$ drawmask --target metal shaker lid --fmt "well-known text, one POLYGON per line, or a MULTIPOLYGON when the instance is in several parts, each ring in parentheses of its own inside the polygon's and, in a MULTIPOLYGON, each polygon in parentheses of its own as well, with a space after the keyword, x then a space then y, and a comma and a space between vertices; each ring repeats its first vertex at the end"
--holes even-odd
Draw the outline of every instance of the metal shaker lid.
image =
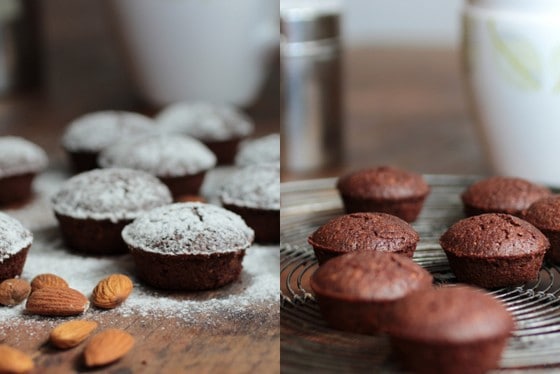
POLYGON ((280 29, 283 43, 295 43, 326 40, 333 39, 338 39, 340 35, 340 22, 341 5, 340 1, 334 0, 280 0, 280 9, 281 20, 280 29))

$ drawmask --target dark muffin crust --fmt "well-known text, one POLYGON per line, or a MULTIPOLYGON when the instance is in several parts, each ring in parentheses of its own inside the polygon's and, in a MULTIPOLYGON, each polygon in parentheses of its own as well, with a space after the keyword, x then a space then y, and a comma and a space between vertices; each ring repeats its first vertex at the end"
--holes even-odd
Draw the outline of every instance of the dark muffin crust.
POLYGON ((4 281, 4 280, 16 277, 21 275, 27 256, 29 250, 32 245, 29 245, 0 263, 0 282, 4 281))
POLYGON ((547 258, 556 263, 560 263, 560 195, 555 195, 541 199, 535 202, 524 212, 522 217, 537 228, 549 239, 550 247, 547 253, 547 258))
POLYGON ((415 372, 425 373, 429 372, 478 373, 484 373, 498 366, 501 354, 509 336, 515 328, 513 318, 502 303, 478 289, 464 286, 456 286, 422 290, 412 294, 395 304, 392 314, 393 322, 388 331, 391 336, 391 343, 398 358, 407 368, 415 372))
POLYGON ((250 228, 251 227, 255 233, 255 242, 260 243, 278 243, 280 239, 280 210, 266 210, 247 207, 242 207, 230 204, 223 204, 223 207, 241 216, 250 228))
POLYGON ((419 239, 419 235, 409 224, 397 217, 383 213, 353 213, 334 218, 316 230, 307 240, 313 247, 320 265, 332 258, 348 252, 361 251, 376 251, 393 252, 412 257, 419 239))
POLYGON ((311 279, 311 286, 319 304, 322 315, 329 325, 337 329, 362 333, 375 333, 386 328, 391 322, 390 312, 393 304, 398 300, 417 290, 431 287, 432 277, 427 271, 408 258, 393 253, 372 251, 349 253, 335 258, 320 267, 313 275, 311 279))
POLYGON ((14 206, 20 205, 28 201, 32 195, 32 183, 36 173, 25 173, 27 174, 16 175, 0 178, 0 205, 5 206, 14 204, 14 206))
POLYGON ((228 139, 230 140, 217 141, 201 140, 216 156, 218 165, 229 165, 233 164, 236 156, 238 147, 240 143, 243 138, 228 139))
POLYGON ((169 189, 175 201, 181 200, 183 196, 194 195, 198 194, 203 183, 207 171, 203 171, 196 174, 183 176, 173 177, 159 177, 162 183, 164 183, 169 189))
POLYGON ((448 258, 451 268, 459 281, 470 283, 487 288, 491 288, 515 285, 536 279, 540 270, 545 252, 549 247, 549 241, 539 230, 529 223, 519 218, 507 214, 497 213, 490 213, 463 219, 456 223, 444 233, 440 239, 440 243, 448 258))
POLYGON ((461 197, 464 207, 465 215, 470 216, 486 213, 505 213, 520 216, 523 210, 527 209, 532 203, 551 194, 549 189, 520 178, 496 176, 485 179, 475 183, 470 186, 462 193, 461 197))

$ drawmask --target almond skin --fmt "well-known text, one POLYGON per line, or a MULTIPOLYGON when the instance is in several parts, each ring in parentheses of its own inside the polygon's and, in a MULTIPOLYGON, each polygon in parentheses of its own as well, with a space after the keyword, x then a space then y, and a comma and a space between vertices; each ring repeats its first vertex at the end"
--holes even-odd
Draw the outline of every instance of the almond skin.
POLYGON ((113 274, 103 279, 97 284, 92 293, 92 303, 97 307, 105 309, 111 309, 116 307, 126 300, 131 293, 134 285, 128 276, 120 274, 113 274))
POLYGON ((105 365, 113 362, 121 358, 131 350, 134 344, 134 339, 131 335, 124 331, 119 329, 107 329, 91 338, 84 349, 84 360, 87 367, 92 367, 105 365))
POLYGON ((15 279, 7 279, 0 283, 0 305, 11 306, 17 305, 24 301, 29 295, 31 291, 30 284, 26 280, 13 278, 15 279))
POLYGON ((27 300, 26 307, 26 311, 31 314, 50 316, 69 316, 81 314, 85 312, 89 305, 88 299, 81 293, 75 289, 67 288, 59 288, 46 287, 37 290, 31 293, 27 300))
POLYGON ((15 373, 13 374, 27 373, 34 369, 34 365, 33 361, 31 357, 25 353, 21 351, 11 347, 5 344, 0 344, 0 373, 15 373))
POLYGON ((31 285, 32 291, 42 288, 48 287, 61 288, 68 288, 69 286, 67 282, 62 278, 54 274, 48 273, 38 275, 32 280, 31 285))
POLYGON ((98 323, 94 321, 82 320, 74 320, 59 324, 50 332, 50 342, 56 347, 60 349, 68 349, 76 346, 85 340, 97 327, 98 323))

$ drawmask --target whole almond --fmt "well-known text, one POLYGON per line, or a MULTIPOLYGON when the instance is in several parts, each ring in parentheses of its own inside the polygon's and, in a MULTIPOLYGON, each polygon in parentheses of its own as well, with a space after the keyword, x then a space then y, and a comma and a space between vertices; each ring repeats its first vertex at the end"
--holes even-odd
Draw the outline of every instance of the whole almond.
POLYGON ((113 274, 101 280, 94 289, 92 295, 92 303, 99 308, 107 309, 111 309, 116 307, 126 300, 132 291, 134 285, 128 276, 120 274, 113 274))
POLYGON ((13 278, 14 279, 7 279, 0 283, 0 305, 11 306, 17 305, 24 301, 28 296, 31 290, 30 284, 26 280, 13 278))
POLYGON ((56 347, 62 349, 68 349, 76 346, 85 340, 97 327, 98 323, 94 321, 82 320, 74 320, 59 324, 50 332, 50 342, 56 347))
POLYGON ((124 331, 119 329, 107 329, 91 338, 84 349, 84 356, 86 367, 102 366, 113 362, 121 358, 132 349, 134 343, 134 339, 131 335, 124 331))
POLYGON ((89 301, 83 294, 76 290, 71 288, 57 288, 47 287, 33 291, 27 299, 26 308, 27 313, 50 316, 68 316, 81 314, 86 311, 89 305, 89 301))
POLYGON ((69 286, 67 282, 62 278, 54 274, 48 273, 38 275, 33 279, 31 283, 31 287, 32 291, 42 288, 48 287, 61 288, 68 288, 69 286))
POLYGON ((34 369, 34 365, 33 361, 31 357, 25 353, 17 349, 11 347, 5 344, 0 344, 0 373, 14 373, 16 374, 29 372, 34 369))

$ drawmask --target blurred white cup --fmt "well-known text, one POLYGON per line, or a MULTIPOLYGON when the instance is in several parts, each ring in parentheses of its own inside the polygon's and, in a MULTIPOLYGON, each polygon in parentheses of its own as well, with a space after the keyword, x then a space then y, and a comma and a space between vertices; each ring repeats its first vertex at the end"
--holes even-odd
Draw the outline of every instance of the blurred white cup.
POLYGON ((266 76, 271 56, 279 41, 279 15, 278 2, 271 0, 108 0, 108 7, 128 58, 136 83, 143 97, 153 104, 160 106, 179 101, 206 101, 218 103, 227 103, 239 106, 247 106, 254 100, 266 76))
POLYGON ((467 0, 464 8, 463 19, 463 44, 464 70, 473 114, 488 155, 496 173, 506 175, 513 175, 544 183, 560 186, 560 0, 467 0))

